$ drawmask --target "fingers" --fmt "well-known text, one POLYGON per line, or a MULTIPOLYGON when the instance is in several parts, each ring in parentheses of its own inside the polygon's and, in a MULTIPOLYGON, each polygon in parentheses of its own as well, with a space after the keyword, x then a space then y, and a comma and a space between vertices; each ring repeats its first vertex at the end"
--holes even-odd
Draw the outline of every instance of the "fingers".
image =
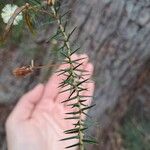
MULTIPOLYGON (((54 73, 50 78, 48 82, 45 87, 44 92, 42 99, 38 105, 37 107, 42 107, 42 108, 47 105, 47 106, 51 105, 55 102, 56 98, 56 97, 58 94, 60 90, 59 86, 60 84, 66 77, 64 74, 60 75, 57 75, 60 73, 54 73)), ((68 68, 70 66, 67 64, 62 64, 57 70, 56 72, 60 70, 68 68)), ((73 56, 72 54, 72 59, 74 60, 78 58, 78 57, 75 53, 73 56)))
MULTIPOLYGON (((57 75, 60 73, 54 73, 54 74, 49 80, 46 86, 45 91, 43 97, 44 98, 48 98, 56 100, 55 99, 55 98, 59 92, 59 88, 58 87, 61 82, 62 82, 65 77, 62 73, 62 75, 57 75)), ((58 69, 58 71, 62 69, 65 69, 70 65, 66 64, 62 64, 58 69)), ((72 59, 77 59, 78 57, 75 53, 73 56, 72 54, 72 59)))
MULTIPOLYGON (((55 98, 57 95, 59 91, 59 87, 58 89, 59 84, 62 80, 62 78, 61 80, 62 76, 58 76, 55 72, 49 80, 45 87, 44 94, 43 95, 43 99, 51 99, 55 100, 55 98)), ((68 65, 66 64, 62 64, 58 69, 58 70, 67 68, 68 65)))
POLYGON ((11 114, 9 118, 14 118, 14 120, 18 121, 22 120, 26 120, 30 118, 35 107, 35 106, 40 100, 42 96, 44 87, 42 84, 37 85, 34 89, 33 89, 29 92, 27 93, 21 98, 11 114))

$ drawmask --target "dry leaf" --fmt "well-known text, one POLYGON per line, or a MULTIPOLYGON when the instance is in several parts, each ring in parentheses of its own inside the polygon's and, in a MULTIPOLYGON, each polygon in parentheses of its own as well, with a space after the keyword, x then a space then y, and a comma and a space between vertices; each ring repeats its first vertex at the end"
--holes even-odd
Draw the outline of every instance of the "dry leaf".
POLYGON ((52 4, 53 6, 55 4, 55 0, 47 0, 47 4, 50 5, 52 4))

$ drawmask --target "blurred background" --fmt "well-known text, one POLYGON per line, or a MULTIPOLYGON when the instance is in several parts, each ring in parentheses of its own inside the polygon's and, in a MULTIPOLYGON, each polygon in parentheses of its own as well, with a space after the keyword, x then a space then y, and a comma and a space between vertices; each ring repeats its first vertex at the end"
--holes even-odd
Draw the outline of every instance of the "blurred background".
MULTIPOLYGON (((150 1, 148 0, 68 0, 60 0, 61 4, 61 10, 64 12, 70 9, 72 10, 68 15, 68 30, 72 29, 73 26, 79 26, 71 40, 72 46, 76 47, 81 46, 80 53, 87 53, 95 67, 93 79, 96 84, 94 99, 96 106, 89 112, 93 119, 94 123, 90 129, 89 128, 90 135, 96 138, 99 144, 95 145, 87 146, 87 150, 150 150, 150 1)), ((37 14, 32 15, 33 26, 35 23, 36 34, 33 36, 23 21, 19 22, 19 24, 13 27, 6 42, 0 46, 0 150, 7 150, 6 146, 4 124, 7 117, 20 97, 27 91, 40 82, 46 82, 49 76, 54 72, 55 68, 53 68, 38 70, 31 75, 24 78, 15 78, 12 74, 12 70, 17 67, 30 64, 31 59, 34 59, 36 65, 41 65, 49 63, 56 64, 60 58, 56 41, 47 42, 47 39, 52 35, 56 28, 47 15, 37 14)), ((38 3, 41 0, 1 0, 0 5, 0 14, 3 7, 7 4, 14 4, 21 6, 28 2, 34 4, 38 3)), ((6 25, 0 16, 0 35, 2 35, 6 25)))

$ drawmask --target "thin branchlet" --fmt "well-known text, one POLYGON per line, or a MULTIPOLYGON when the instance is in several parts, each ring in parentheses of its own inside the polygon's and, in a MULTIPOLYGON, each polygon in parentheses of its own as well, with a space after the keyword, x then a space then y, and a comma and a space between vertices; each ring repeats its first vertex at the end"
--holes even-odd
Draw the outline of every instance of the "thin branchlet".
MULTIPOLYGON (((75 146, 79 146, 79 148, 80 150, 84 150, 85 149, 84 146, 85 139, 84 138, 84 130, 88 129, 87 128, 84 123, 83 119, 83 115, 88 115, 83 111, 91 108, 86 105, 83 103, 87 100, 82 101, 81 98, 81 92, 84 90, 88 90, 86 89, 79 87, 90 79, 85 79, 81 81, 78 81, 82 79, 82 70, 81 70, 77 68, 83 64, 81 63, 77 63, 79 64, 75 65, 75 62, 78 62, 80 60, 75 61, 71 59, 71 57, 78 49, 72 51, 69 40, 73 32, 75 31, 76 27, 68 34, 66 32, 66 24, 65 26, 62 22, 62 17, 64 17, 64 15, 61 16, 55 6, 56 5, 52 5, 51 8, 53 15, 57 22, 58 27, 58 31, 57 33, 61 34, 63 37, 64 42, 63 49, 65 49, 65 52, 61 52, 63 56, 67 59, 67 63, 69 64, 69 70, 67 67, 68 78, 63 81, 59 86, 63 88, 68 85, 71 87, 62 91, 63 92, 65 92, 70 90, 70 95, 68 99, 63 101, 63 103, 66 102, 74 100, 76 100, 77 101, 68 106, 70 106, 78 108, 78 111, 69 113, 66 115, 70 115, 64 119, 72 119, 76 120, 75 126, 74 129, 69 130, 65 132, 66 134, 77 133, 78 133, 77 139, 79 140, 78 143, 67 147, 68 148, 74 147, 75 146), (79 71, 81 75, 80 76, 76 74, 76 71, 79 71), (76 95, 72 97, 73 94, 75 94, 76 95), (73 117, 70 117, 71 115, 72 114, 73 117)), ((60 73, 66 75, 66 70, 64 70, 60 73)), ((71 139, 71 138, 68 138, 64 139, 61 140, 67 140, 71 139)), ((76 138, 76 136, 73 136, 72 138, 76 138)))

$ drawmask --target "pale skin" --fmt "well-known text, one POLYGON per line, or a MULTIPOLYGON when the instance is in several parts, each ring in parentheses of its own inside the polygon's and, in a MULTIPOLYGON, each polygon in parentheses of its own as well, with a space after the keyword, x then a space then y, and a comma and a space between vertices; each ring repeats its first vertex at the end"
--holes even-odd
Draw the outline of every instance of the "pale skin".
MULTIPOLYGON (((60 141, 60 139, 67 137, 62 131, 73 128, 73 120, 64 120, 66 113, 71 111, 73 109, 60 102, 69 97, 69 92, 61 93, 60 95, 61 88, 58 88, 59 84, 65 76, 58 76, 55 72, 45 85, 39 84, 33 89, 24 95, 22 97, 14 109, 9 116, 6 122, 6 130, 8 150, 64 150, 66 146, 70 145, 75 144, 76 141, 72 140, 68 141, 60 141)), ((93 72, 93 64, 89 63, 88 56, 84 54, 80 55, 74 54, 72 57, 73 60, 80 58, 86 57, 88 58, 80 61, 84 63, 80 67, 80 69, 84 69, 88 71, 88 75, 84 76, 84 78, 88 78, 92 76, 93 72)), ((94 89, 94 82, 89 82, 82 85, 89 90, 83 92, 82 95, 93 95, 94 89)), ((91 100, 90 96, 87 100, 86 105, 91 105, 91 100)), ((68 66, 64 64, 57 69, 62 69, 68 66)), ((74 150, 78 148, 71 148, 71 150, 74 150)), ((82 117, 85 118, 85 116, 82 117)))

